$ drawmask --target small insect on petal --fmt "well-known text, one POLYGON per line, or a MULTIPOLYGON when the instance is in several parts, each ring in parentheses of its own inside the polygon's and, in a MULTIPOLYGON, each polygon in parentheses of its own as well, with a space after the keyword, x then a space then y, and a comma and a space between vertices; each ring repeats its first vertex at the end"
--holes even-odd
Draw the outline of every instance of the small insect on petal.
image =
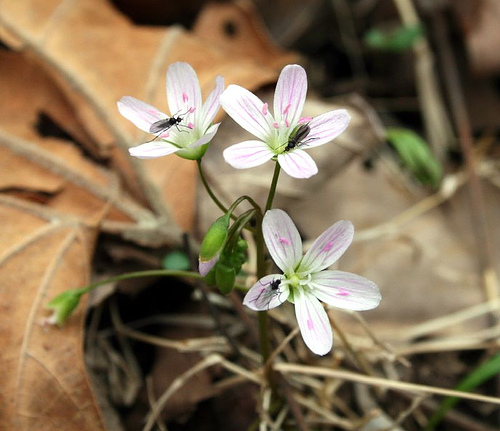
POLYGON ((250 308, 257 311, 269 310, 278 306, 288 299, 289 293, 288 286, 283 284, 281 276, 273 274, 266 276, 256 282, 246 295, 243 303, 250 308))
POLYGON ((172 117, 164 119, 154 122, 150 127, 149 132, 153 134, 163 132, 169 129, 173 126, 176 125, 182 121, 181 117, 172 117))
POLYGON ((303 145, 308 145, 306 144, 315 138, 306 139, 311 131, 311 129, 307 122, 306 124, 301 125, 298 129, 296 133, 291 137, 289 139, 283 151, 289 151, 293 149, 297 148, 303 145))

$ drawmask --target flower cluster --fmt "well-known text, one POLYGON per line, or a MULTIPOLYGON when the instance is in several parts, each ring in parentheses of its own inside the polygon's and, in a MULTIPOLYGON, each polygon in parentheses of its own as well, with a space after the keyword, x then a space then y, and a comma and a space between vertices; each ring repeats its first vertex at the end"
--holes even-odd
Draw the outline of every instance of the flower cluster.
MULTIPOLYGON (((257 138, 229 146, 223 153, 224 160, 236 169, 252 168, 273 159, 288 175, 297 178, 307 178, 317 173, 318 169, 314 161, 304 150, 325 144, 340 135, 349 125, 350 117, 345 109, 329 111, 313 118, 301 117, 307 91, 307 78, 305 70, 300 65, 288 65, 282 71, 277 82, 272 109, 251 92, 237 85, 230 85, 225 91, 223 78, 217 76, 214 88, 203 104, 198 76, 190 65, 179 62, 171 65, 166 72, 167 98, 171 117, 148 104, 132 97, 123 97, 118 103, 119 112, 143 131, 155 135, 153 139, 129 150, 131 155, 140 158, 154 158, 174 153, 183 158, 197 160, 202 158, 210 142, 217 132, 219 124, 212 124, 220 106, 242 127, 257 138)), ((245 295, 244 304, 253 310, 266 311, 288 301, 294 304, 296 316, 304 342, 315 353, 323 356, 333 347, 333 336, 327 313, 320 301, 332 306, 352 310, 368 310, 377 307, 381 299, 379 288, 368 279, 348 272, 326 269, 340 258, 352 242, 354 231, 352 223, 348 221, 337 222, 320 235, 309 250, 303 255, 301 238, 291 218, 282 210, 272 209, 265 213, 262 220, 262 234, 270 256, 282 273, 269 274, 259 279, 245 295)), ((224 294, 232 290, 236 274, 243 263, 246 244, 240 237, 241 230, 252 218, 252 213, 239 217, 230 228, 232 209, 213 223, 203 242, 200 255, 200 272, 208 281, 211 276, 224 294)))

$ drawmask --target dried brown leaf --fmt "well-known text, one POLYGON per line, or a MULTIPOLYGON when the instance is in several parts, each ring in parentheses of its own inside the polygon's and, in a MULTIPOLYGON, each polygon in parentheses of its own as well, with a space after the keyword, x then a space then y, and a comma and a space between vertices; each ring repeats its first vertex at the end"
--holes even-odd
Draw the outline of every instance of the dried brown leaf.
POLYGON ((219 48, 230 54, 243 58, 251 59, 279 71, 285 64, 298 62, 299 58, 297 54, 280 49, 272 41, 268 32, 256 10, 254 4, 247 0, 242 0, 234 3, 209 3, 199 15, 193 29, 194 33, 201 38, 212 43, 219 48))
POLYGON ((85 372, 82 350, 84 307, 80 308, 65 328, 45 327, 41 323, 48 315, 44 307, 46 302, 69 287, 88 284, 90 274, 90 258, 93 250, 94 232, 71 220, 60 218, 48 211, 40 211, 38 207, 12 198, 0 198, 0 241, 0 270, 2 281, 0 300, 4 318, 0 322, 0 341, 3 347, 0 354, 2 411, 0 428, 5 429, 53 431, 58 429, 88 431, 104 430, 85 372))

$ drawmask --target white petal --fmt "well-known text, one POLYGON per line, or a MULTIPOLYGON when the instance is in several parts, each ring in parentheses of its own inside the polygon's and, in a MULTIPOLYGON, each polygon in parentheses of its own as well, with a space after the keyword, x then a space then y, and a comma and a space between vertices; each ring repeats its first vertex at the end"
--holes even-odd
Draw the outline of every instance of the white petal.
POLYGON ((224 89, 224 78, 218 76, 215 81, 215 87, 210 93, 202 107, 199 119, 200 123, 199 127, 201 131, 205 131, 210 125, 213 121, 216 115, 220 108, 220 96, 224 89))
POLYGON ((333 343, 333 336, 331 326, 326 312, 320 302, 313 295, 304 293, 303 291, 297 291, 294 297, 296 316, 303 339, 308 348, 314 353, 318 355, 325 355, 332 349, 333 343))
POLYGON ((222 94, 220 98, 221 105, 226 112, 243 128, 261 140, 267 142, 276 132, 272 125, 274 121, 270 114, 264 115, 264 104, 259 98, 249 91, 237 85, 230 85, 222 94))
POLYGON ((354 235, 354 227, 350 221, 343 220, 336 223, 330 227, 317 238, 302 260, 300 267, 297 272, 306 272, 310 273, 322 270, 328 267, 340 258, 350 245, 354 235))
POLYGON ((305 71, 300 65, 289 65, 284 67, 279 77, 276 88, 274 98, 274 117, 277 122, 283 121, 287 121, 291 128, 295 127, 299 120, 301 115, 306 97, 307 89, 307 76, 305 71))
POLYGON ((286 274, 294 272, 302 256, 302 241, 298 231, 288 214, 279 209, 275 209, 267 211, 264 217, 262 226, 265 243, 272 258, 278 267, 286 274))
POLYGON ((167 71, 166 78, 167 100, 171 115, 181 115, 187 122, 191 121, 197 125, 196 119, 201 114, 202 98, 200 84, 196 73, 192 67, 187 63, 183 62, 177 62, 170 65, 167 71), (189 108, 195 108, 194 114, 188 114, 189 108))
POLYGON ((287 300, 289 293, 288 285, 282 285, 278 281, 283 279, 283 276, 279 274, 271 274, 262 278, 256 283, 252 287, 247 293, 242 303, 254 311, 262 311, 271 309, 277 307, 287 300))
POLYGON ((224 150, 223 155, 225 161, 235 168, 238 169, 244 169, 254 167, 263 164, 272 158, 274 154, 264 142, 252 140, 233 145, 224 150))
POLYGON ((151 159, 160 157, 172 154, 181 149, 169 143, 162 141, 151 141, 153 142, 148 142, 135 147, 129 148, 130 155, 138 158, 145 159, 151 159))
POLYGON ((312 279, 310 285, 313 294, 320 300, 334 307, 358 311, 369 310, 377 307, 381 300, 381 294, 377 285, 371 281, 361 276, 343 271, 322 271, 312 275, 312 279))
POLYGON ((220 125, 220 123, 219 123, 212 125, 201 138, 191 144, 188 145, 188 148, 193 148, 204 145, 210 142, 213 138, 217 132, 220 125))
POLYGON ((311 130, 308 136, 305 140, 307 147, 314 147, 325 144, 340 135, 348 126, 351 118, 347 110, 343 109, 330 111, 313 118, 308 124, 311 130))
POLYGON ((287 174, 295 178, 308 178, 317 173, 318 169, 316 164, 310 156, 302 150, 298 149, 297 149, 279 154, 277 159, 280 165, 287 174))
POLYGON ((133 123, 138 128, 148 133, 152 124, 157 121, 167 118, 169 117, 154 107, 131 96, 124 96, 117 103, 118 109, 121 115, 123 116, 133 123))

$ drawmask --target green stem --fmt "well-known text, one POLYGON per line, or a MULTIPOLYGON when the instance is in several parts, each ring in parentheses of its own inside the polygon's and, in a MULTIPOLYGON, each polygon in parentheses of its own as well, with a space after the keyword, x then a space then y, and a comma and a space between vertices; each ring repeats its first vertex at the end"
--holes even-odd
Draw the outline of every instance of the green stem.
POLYGON ((235 210, 237 206, 245 200, 252 206, 254 207, 254 209, 260 213, 262 213, 262 211, 259 205, 250 197, 246 195, 243 195, 234 201, 234 202, 231 206, 226 212, 231 212, 231 213, 235 210))
POLYGON ((77 290, 82 293, 87 293, 96 288, 103 285, 113 282, 124 280, 146 277, 158 277, 162 276, 181 277, 185 277, 199 279, 203 278, 199 273, 190 271, 171 270, 162 270, 152 270, 140 271, 123 274, 94 283, 77 290))
POLYGON ((201 180, 207 192, 215 204, 220 208, 223 213, 227 213, 227 209, 219 200, 215 195, 211 189, 207 181, 202 169, 201 163, 201 159, 197 159, 197 165, 201 180))
POLYGON ((276 189, 280 172, 280 166, 278 162, 275 162, 275 168, 269 193, 268 198, 266 203, 265 212, 266 212, 271 209, 274 197, 275 197, 276 189))
MULTIPOLYGON (((263 364, 265 364, 269 358, 270 354, 270 343, 268 331, 268 317, 266 311, 258 311, 258 323, 260 346, 263 364)), ((262 214, 258 214, 256 233, 255 238, 256 242, 257 264, 257 276, 260 280, 266 273, 264 249, 264 242, 262 228, 262 214)))
POLYGON ((228 252, 228 255, 232 253, 237 240, 241 234, 242 230, 246 228, 255 234, 255 229, 247 226, 248 222, 256 215, 256 210, 250 209, 237 218, 231 227, 229 233, 226 243, 227 244, 224 249, 224 253, 228 252))

